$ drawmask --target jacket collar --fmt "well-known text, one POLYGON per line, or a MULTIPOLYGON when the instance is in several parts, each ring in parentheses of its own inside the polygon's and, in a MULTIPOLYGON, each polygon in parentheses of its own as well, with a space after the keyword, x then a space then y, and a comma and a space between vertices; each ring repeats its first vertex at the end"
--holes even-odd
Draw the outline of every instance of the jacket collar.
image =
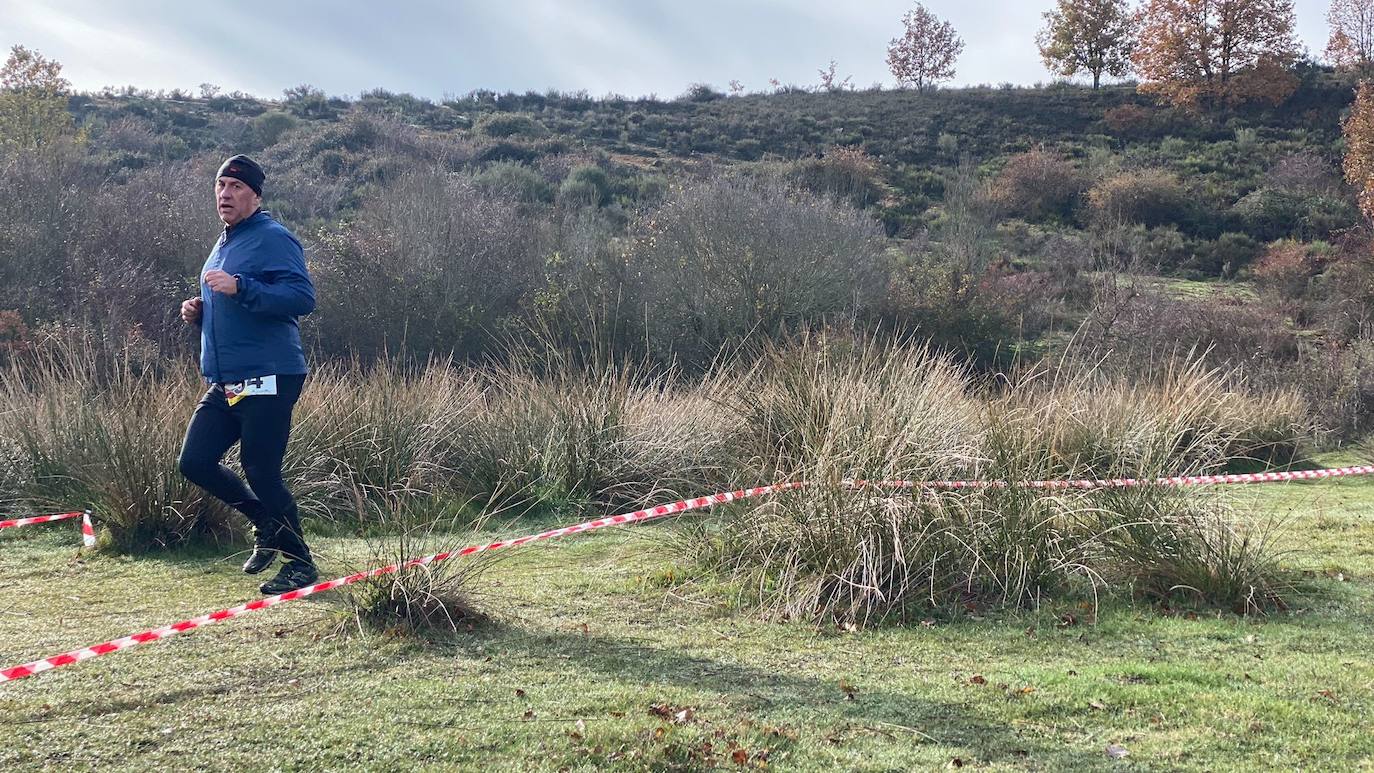
POLYGON ((259 208, 252 214, 233 226, 224 226, 224 234, 226 238, 247 226, 267 220, 271 219, 271 215, 269 211, 259 208))

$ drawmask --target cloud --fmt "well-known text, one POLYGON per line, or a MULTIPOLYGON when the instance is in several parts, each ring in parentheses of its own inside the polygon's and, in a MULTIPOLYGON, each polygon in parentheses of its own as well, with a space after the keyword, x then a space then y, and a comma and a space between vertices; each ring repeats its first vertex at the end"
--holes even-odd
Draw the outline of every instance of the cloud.
MULTIPOLYGON (((699 0, 689 3, 678 0, 412 0, 379 7, 360 0, 289 0, 252 15, 229 6, 167 0, 117 4, 96 0, 0 1, 0 14, 12 39, 64 64, 64 73, 79 90, 129 84, 145 88, 192 88, 204 81, 273 98, 289 87, 307 82, 335 95, 355 95, 374 86, 436 99, 481 88, 503 91, 555 89, 672 97, 698 81, 722 87, 735 78, 752 90, 765 90, 770 77, 798 85, 815 85, 818 71, 835 59, 839 77, 852 76, 856 86, 893 82, 884 62, 888 41, 900 33, 902 16, 915 3, 890 0, 846 4, 825 0, 699 0)), ((1033 42, 1049 0, 925 0, 928 9, 953 23, 967 43, 954 84, 1014 82, 1026 84, 1049 79, 1033 42)), ((1319 52, 1325 44, 1324 0, 1297 0, 1299 27, 1308 46, 1319 52)))

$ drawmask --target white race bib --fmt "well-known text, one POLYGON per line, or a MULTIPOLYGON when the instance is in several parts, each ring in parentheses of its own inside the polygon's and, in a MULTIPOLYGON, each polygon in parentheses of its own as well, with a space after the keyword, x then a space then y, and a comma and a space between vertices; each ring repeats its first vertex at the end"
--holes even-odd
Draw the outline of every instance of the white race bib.
POLYGON ((240 382, 228 383, 224 384, 224 392, 228 405, 232 406, 245 397, 256 395, 277 395, 277 375, 269 375, 249 379, 240 382))

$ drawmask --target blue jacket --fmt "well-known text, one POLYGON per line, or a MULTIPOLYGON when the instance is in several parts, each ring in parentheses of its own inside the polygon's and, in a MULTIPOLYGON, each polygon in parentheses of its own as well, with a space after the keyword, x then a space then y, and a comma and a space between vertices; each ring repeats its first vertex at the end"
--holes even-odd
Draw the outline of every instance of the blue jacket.
POLYGON ((266 211, 260 210, 234 226, 226 228, 207 259, 199 276, 217 268, 239 278, 239 291, 233 296, 211 291, 201 280, 201 372, 210 383, 228 383, 266 375, 300 375, 308 372, 299 332, 298 317, 311 313, 315 307, 315 291, 306 266, 301 243, 266 211))

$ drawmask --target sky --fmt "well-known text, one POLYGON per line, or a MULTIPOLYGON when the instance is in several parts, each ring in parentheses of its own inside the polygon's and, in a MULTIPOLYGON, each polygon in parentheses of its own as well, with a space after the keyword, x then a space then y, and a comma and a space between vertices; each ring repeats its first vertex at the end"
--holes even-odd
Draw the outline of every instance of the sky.
MULTIPOLYGON (((770 90, 769 80, 805 87, 820 83, 819 71, 835 60, 837 80, 849 77, 855 86, 896 85, 884 62, 888 42, 902 32, 901 18, 915 3, 886 0, 473 0, 283 0, 261 4, 173 0, 0 0, 0 46, 23 45, 63 64, 63 74, 79 92, 129 85, 154 90, 179 88, 197 94, 201 83, 276 99, 284 89, 308 83, 333 96, 353 97, 376 88, 438 100, 480 89, 507 91, 585 90, 597 98, 605 95, 676 97, 698 82, 725 91, 735 79, 749 92, 770 90)), ((924 0, 928 10, 953 24, 966 44, 951 85, 1049 82, 1052 78, 1040 61, 1033 39, 1052 0, 924 0)), ((1300 41, 1317 56, 1325 48, 1327 0, 1295 0, 1300 41)))

